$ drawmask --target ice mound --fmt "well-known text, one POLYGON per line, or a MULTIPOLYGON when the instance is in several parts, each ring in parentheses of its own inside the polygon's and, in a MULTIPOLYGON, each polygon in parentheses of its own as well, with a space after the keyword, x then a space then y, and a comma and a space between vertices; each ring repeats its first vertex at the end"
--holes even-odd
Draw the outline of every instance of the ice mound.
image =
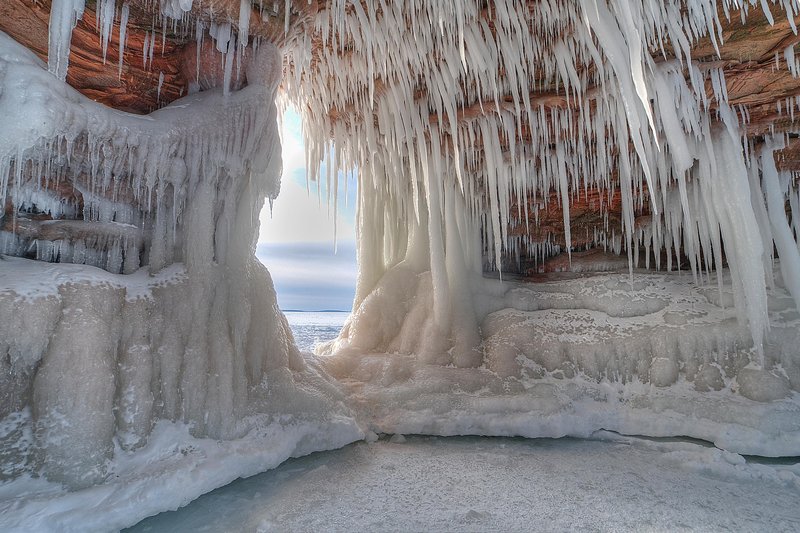
MULTIPOLYGON (((676 383, 680 375, 692 383, 700 375, 699 387, 717 388, 719 371, 730 381, 757 359, 749 333, 737 323, 735 309, 720 307, 707 295, 720 293, 697 288, 690 276, 638 273, 632 279, 626 275, 601 275, 546 283, 526 284, 507 282, 501 310, 489 313, 481 324, 486 352, 486 367, 502 376, 537 376, 557 372, 569 378, 579 374, 589 379, 628 382, 634 379, 663 387, 676 383)), ((783 289, 774 289, 771 293, 771 339, 765 346, 765 369, 781 367, 779 373, 789 375, 795 390, 800 389, 800 368, 793 348, 800 339, 791 298, 783 289)))
POLYGON ((352 400, 366 426, 376 433, 550 437, 586 437, 601 429, 648 436, 689 436, 714 442, 718 447, 738 453, 772 456, 799 455, 800 447, 800 363, 796 348, 800 343, 800 317, 788 292, 778 287, 769 291, 770 337, 764 348, 764 363, 761 367, 748 330, 737 321, 735 308, 719 306, 730 294, 696 286, 691 275, 636 272, 632 279, 628 274, 599 274, 570 277, 542 283, 500 282, 486 279, 472 281, 480 325, 483 365, 479 368, 460 368, 395 348, 403 344, 396 339, 387 344, 390 353, 362 354, 345 345, 331 357, 324 359, 325 368, 349 386, 352 400))

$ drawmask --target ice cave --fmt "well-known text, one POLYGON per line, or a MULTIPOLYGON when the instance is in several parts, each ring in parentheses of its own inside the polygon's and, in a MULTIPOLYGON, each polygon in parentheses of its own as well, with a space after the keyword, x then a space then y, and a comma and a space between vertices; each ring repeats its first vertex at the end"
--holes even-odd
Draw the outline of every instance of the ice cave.
POLYGON ((119 531, 157 514, 168 518, 153 531, 570 530, 800 530, 800 57, 800 0, 2 0, 0 18, 0 531, 119 531), (309 190, 326 183, 325 205, 336 211, 341 176, 355 176, 358 274, 352 311, 339 335, 311 353, 298 348, 266 268, 255 257, 261 210, 281 201, 281 115, 289 107, 301 116, 309 190), (212 490, 269 471, 272 518, 246 522, 239 506, 261 492, 249 478, 236 483, 236 497, 206 500, 212 490), (607 482, 604 477, 623 470, 631 479, 607 482), (194 512, 166 515, 197 500, 194 512), (459 473, 445 490, 436 484, 459 473), (292 477, 300 469, 308 486, 292 477))

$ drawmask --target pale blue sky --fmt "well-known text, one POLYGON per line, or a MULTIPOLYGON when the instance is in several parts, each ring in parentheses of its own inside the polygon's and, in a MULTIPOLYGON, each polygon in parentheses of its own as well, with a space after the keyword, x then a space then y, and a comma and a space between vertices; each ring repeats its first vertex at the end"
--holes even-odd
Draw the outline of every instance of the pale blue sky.
MULTIPOLYGON (((342 173, 339 177, 339 202, 337 216, 338 224, 336 249, 334 253, 333 206, 327 204, 325 182, 321 183, 321 194, 317 195, 317 183, 306 183, 305 157, 302 138, 300 117, 290 108, 283 117, 282 136, 283 171, 281 193, 274 203, 271 214, 268 202, 261 215, 261 230, 256 256, 269 268, 276 288, 281 309, 307 310, 351 310, 356 278, 355 229, 356 182, 352 176, 348 182, 342 173)), ((321 175, 325 176, 324 166, 321 175)))

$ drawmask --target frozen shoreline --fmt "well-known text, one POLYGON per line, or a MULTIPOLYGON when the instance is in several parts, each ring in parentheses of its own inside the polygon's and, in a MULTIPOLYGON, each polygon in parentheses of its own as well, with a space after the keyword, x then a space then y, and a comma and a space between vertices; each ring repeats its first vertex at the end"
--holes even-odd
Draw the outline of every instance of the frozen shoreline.
POLYGON ((110 466, 109 480, 101 484, 77 491, 67 491, 61 485, 26 475, 0 485, 0 530, 11 532, 54 531, 99 532, 114 531, 134 524, 145 517, 184 506, 200 496, 237 479, 274 468, 290 458, 302 456, 315 451, 339 448, 360 438, 361 434, 349 418, 335 417, 323 422, 297 417, 285 416, 273 418, 269 417, 243 438, 230 441, 193 438, 185 425, 161 421, 154 429, 147 445, 133 454, 118 453, 110 466))
POLYGON ((692 529, 752 531, 756 530, 791 531, 800 528, 800 511, 794 503, 800 493, 800 464, 764 465, 686 440, 659 441, 622 437, 608 432, 595 435, 596 440, 498 439, 471 437, 445 438, 419 436, 384 438, 371 444, 360 442, 335 451, 318 453, 286 463, 272 471, 230 485, 205 496, 177 512, 158 515, 130 528, 129 533, 228 531, 351 531, 386 530, 465 531, 659 530, 692 529))

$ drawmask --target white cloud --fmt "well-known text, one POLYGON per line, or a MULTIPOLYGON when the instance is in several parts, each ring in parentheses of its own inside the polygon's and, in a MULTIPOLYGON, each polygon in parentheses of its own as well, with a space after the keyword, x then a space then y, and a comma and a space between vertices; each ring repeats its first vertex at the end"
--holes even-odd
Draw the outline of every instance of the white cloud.
POLYGON ((268 268, 272 276, 281 308, 309 310, 331 309, 350 310, 353 301, 357 275, 355 243, 342 241, 339 245, 338 253, 334 253, 332 243, 280 243, 262 244, 258 246, 257 256, 268 268))
MULTIPOLYGON (((260 216, 261 227, 259 243, 300 242, 334 242, 334 210, 333 205, 328 206, 323 189, 322 198, 318 197, 316 183, 310 183, 308 191, 305 181, 305 155, 302 139, 300 120, 296 113, 290 110, 285 114, 282 129, 282 141, 283 172, 281 180, 281 192, 274 202, 272 213, 267 202, 260 216)), ((336 241, 355 240, 355 229, 352 208, 338 212, 336 218, 337 224, 336 241)))
MULTIPOLYGON (((318 199, 315 188, 309 193, 303 185, 298 184, 295 180, 284 177, 279 197, 275 200, 271 216, 268 203, 260 215, 261 227, 259 242, 334 242, 334 223, 333 206, 327 206, 324 198, 318 199)), ((337 217, 337 241, 355 240, 355 230, 354 221, 345 219, 340 212, 337 217)))
POLYGON ((291 177, 295 175, 299 170, 305 172, 305 153, 303 144, 301 124, 301 119, 294 110, 288 109, 282 118, 281 130, 282 148, 283 173, 282 178, 291 177))

